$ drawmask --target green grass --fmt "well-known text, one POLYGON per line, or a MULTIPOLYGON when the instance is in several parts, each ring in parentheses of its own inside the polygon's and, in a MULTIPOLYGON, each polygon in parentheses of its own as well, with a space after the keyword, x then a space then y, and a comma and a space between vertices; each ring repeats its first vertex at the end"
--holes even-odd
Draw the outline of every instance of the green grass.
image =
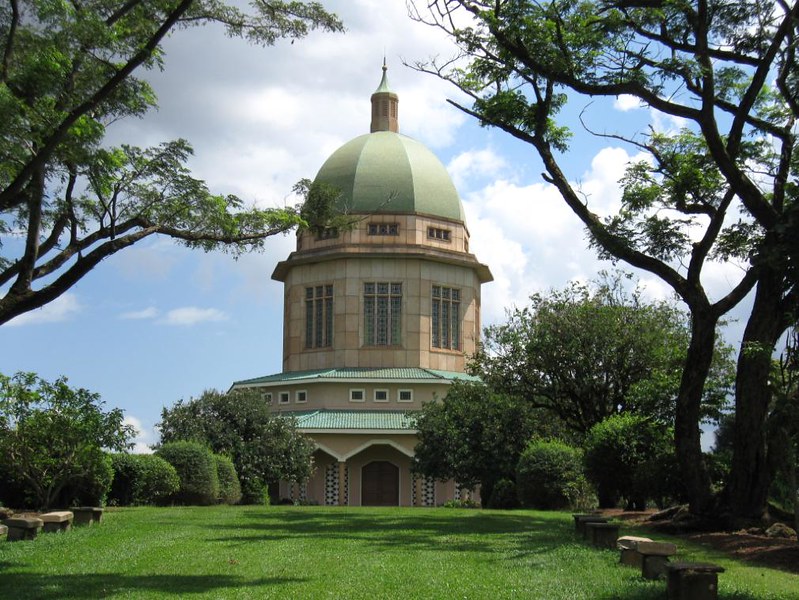
MULTIPOLYGON (((665 582, 644 581, 637 570, 618 565, 618 552, 591 548, 575 538, 570 514, 527 511, 488 511, 443 509, 283 507, 213 507, 205 508, 137 508, 106 511, 102 525, 75 529, 69 533, 41 535, 35 542, 0 543, 0 598, 68 599, 73 598, 403 598, 490 598, 647 600, 665 598, 665 582)), ((677 539, 682 559, 712 561, 728 569, 720 578, 720 599, 799 599, 799 576, 741 564, 710 550, 677 539)))

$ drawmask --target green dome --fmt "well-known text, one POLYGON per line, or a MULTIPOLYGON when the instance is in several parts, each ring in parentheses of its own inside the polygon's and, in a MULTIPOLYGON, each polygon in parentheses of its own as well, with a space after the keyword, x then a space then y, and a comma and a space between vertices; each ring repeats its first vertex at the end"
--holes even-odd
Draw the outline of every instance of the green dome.
POLYGON ((341 191, 341 209, 351 213, 387 213, 400 214, 420 213, 464 222, 463 208, 456 190, 444 166, 434 154, 418 141, 403 135, 389 131, 378 131, 352 139, 334 152, 322 166, 316 177, 316 181, 328 184, 341 191))

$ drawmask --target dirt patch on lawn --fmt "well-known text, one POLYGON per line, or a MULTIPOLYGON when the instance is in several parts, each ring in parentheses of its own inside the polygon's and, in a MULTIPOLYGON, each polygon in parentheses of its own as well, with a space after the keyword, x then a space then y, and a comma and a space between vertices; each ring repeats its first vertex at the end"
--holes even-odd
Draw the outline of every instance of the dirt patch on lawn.
MULTIPOLYGON (((731 532, 676 533, 680 537, 724 553, 738 560, 755 565, 799 574, 799 544, 796 540, 773 538, 744 531, 731 532)), ((620 509, 602 510, 602 515, 618 520, 624 521, 626 525, 654 527, 662 526, 663 522, 653 522, 648 519, 657 511, 651 510, 639 512, 631 512, 620 509)))
POLYGON ((799 574, 799 544, 795 541, 784 539, 774 539, 763 536, 750 534, 743 532, 719 532, 711 533, 692 534, 681 536, 691 541, 710 546, 715 549, 726 553, 735 558, 749 563, 793 573, 799 574))

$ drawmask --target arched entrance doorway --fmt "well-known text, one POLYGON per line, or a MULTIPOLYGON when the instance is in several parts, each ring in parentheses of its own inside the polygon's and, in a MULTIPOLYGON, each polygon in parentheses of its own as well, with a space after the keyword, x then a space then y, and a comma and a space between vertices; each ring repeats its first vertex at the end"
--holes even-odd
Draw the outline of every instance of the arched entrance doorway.
POLYGON ((361 475, 361 506, 399 506, 399 467, 387 461, 373 461, 363 467, 361 475))

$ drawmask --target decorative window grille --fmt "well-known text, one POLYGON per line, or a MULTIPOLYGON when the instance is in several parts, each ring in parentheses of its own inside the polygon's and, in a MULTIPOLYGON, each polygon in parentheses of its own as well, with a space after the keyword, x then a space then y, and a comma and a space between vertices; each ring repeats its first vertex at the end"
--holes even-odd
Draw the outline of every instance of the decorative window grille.
POLYGON ((427 477, 423 479, 422 486, 422 505, 427 507, 431 507, 435 506, 435 482, 434 478, 427 477))
POLYGON ((428 227, 428 238, 438 240, 450 242, 451 238, 451 232, 450 230, 432 227, 428 227))
POLYGON ((334 506, 339 504, 339 480, 338 463, 330 463, 325 470, 325 504, 334 506))
POLYGON ((392 345, 400 345, 401 339, 402 283, 392 282, 365 282, 364 287, 364 344, 381 346, 392 345))
POLYGON ((369 223, 367 231, 369 236, 395 236, 399 235, 399 223, 369 223))
POLYGON ((305 344, 306 348, 317 348, 328 347, 332 346, 333 328, 333 285, 320 285, 312 287, 307 287, 305 291, 306 319, 305 344))
POLYGON ((432 346, 436 348, 459 350, 461 343, 460 318, 460 305, 461 295, 459 289, 433 285, 432 290, 432 307, 431 324, 432 346))

